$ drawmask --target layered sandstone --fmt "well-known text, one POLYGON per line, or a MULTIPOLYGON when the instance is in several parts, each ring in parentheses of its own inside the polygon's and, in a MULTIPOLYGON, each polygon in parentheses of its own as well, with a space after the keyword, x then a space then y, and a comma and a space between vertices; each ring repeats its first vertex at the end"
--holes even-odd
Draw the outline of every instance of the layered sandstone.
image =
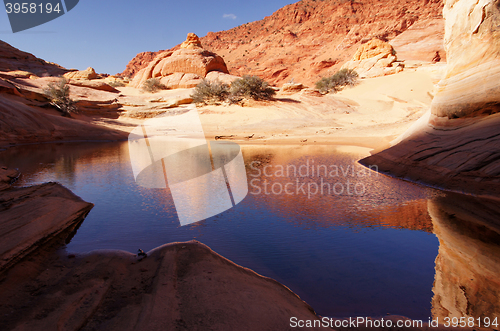
POLYGON ((400 143, 387 150, 363 160, 362 164, 378 164, 380 170, 402 177, 420 181, 449 189, 477 194, 497 195, 500 190, 500 136, 498 129, 500 122, 500 51, 500 32, 498 28, 500 20, 499 0, 476 1, 472 0, 447 0, 445 4, 446 31, 445 44, 448 61, 444 78, 437 84, 437 92, 431 106, 430 112, 411 128, 400 143))
POLYGON ((0 272, 10 267, 45 242, 49 240, 68 228, 76 226, 92 209, 93 205, 84 201, 62 186, 56 183, 48 183, 36 186, 21 188, 9 188, 0 192, 0 272))
POLYGON ((455 194, 450 194, 445 197, 440 197, 429 201, 428 209, 433 222, 434 232, 437 236, 440 244, 439 251, 436 261, 436 274, 433 288, 434 296, 432 302, 432 317, 444 321, 444 318, 467 318, 471 317, 475 319, 489 317, 493 319, 500 308, 500 265, 499 261, 500 251, 499 241, 500 235, 500 209, 497 201, 481 199, 455 194))
POLYGON ((438 85, 438 90, 432 105, 432 114, 441 117, 456 118, 468 116, 479 116, 483 114, 492 114, 500 111, 500 43, 500 2, 496 0, 483 0, 479 1, 463 0, 456 1, 446 1, 444 11, 446 21, 445 38, 446 50, 448 54, 448 62, 445 77, 438 85))
POLYGON ((17 71, 22 71, 39 76, 57 76, 62 75, 68 71, 68 70, 56 64, 48 62, 29 53, 21 51, 0 40, 0 71, 8 72, 17 71))
POLYGON ((396 62, 397 60, 396 52, 390 44, 379 39, 373 39, 368 42, 360 46, 351 60, 344 64, 342 68, 351 69, 355 70, 361 78, 369 78, 383 76, 400 72, 403 70, 403 64, 396 62))
MULTIPOLYGON (((13 95, 4 94, 0 94, 0 146, 6 146, 14 144, 55 141, 68 141, 83 140, 88 141, 117 140, 126 139, 126 134, 116 132, 112 130, 76 120, 63 117, 58 114, 54 111, 54 114, 48 114, 44 112, 39 108, 31 106, 25 103, 23 99, 13 95)), ((38 101, 31 101, 35 103, 38 101)))
POLYGON ((141 87, 145 81, 151 78, 157 78, 169 88, 183 88, 196 86, 209 72, 216 71, 227 74, 228 72, 226 65, 222 57, 203 48, 199 39, 195 34, 189 33, 186 41, 181 45, 180 49, 173 51, 168 51, 161 53, 145 68, 139 71, 135 76, 130 86, 135 87, 141 87))
POLYGON ((96 73, 94 69, 95 68, 89 67, 85 70, 79 71, 71 71, 64 74, 64 77, 68 79, 79 79, 86 80, 97 79, 98 77, 97 73, 96 73))
MULTIPOLYGON (((322 77, 331 75, 350 59, 360 45, 374 38, 378 38, 390 41, 420 22, 431 20, 442 23, 442 0, 395 0, 388 6, 386 1, 376 0, 346 1, 324 1, 304 0, 284 7, 264 19, 242 25, 226 31, 212 32, 200 39, 205 48, 222 56, 232 74, 242 76, 246 74, 259 76, 272 84, 281 84, 290 82, 293 78, 298 82, 311 86, 322 77)), ((413 35, 402 40, 406 49, 410 49, 415 45, 420 50, 424 40, 431 36, 439 39, 440 28, 435 24, 421 35, 413 35)), ((147 66, 148 58, 159 53, 147 53, 140 54, 129 63, 123 75, 130 75, 147 66)), ((418 60, 431 61, 438 49, 444 57, 442 46, 430 54, 418 50, 418 60)), ((170 50, 178 49, 178 45, 170 50)), ((394 49, 399 52, 398 46, 394 49)))
POLYGON ((444 39, 444 19, 429 18, 431 19, 423 19, 416 22, 406 30, 390 41, 390 43, 397 51, 397 55, 398 59, 403 61, 407 60, 432 62, 446 62, 446 54, 443 41, 444 39), (439 57, 435 58, 437 54, 439 57))

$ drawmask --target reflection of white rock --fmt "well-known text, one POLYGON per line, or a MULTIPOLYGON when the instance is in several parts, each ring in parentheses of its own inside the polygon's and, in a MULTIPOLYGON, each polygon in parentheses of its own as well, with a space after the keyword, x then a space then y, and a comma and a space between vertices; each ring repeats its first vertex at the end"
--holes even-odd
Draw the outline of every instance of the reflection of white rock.
POLYGON ((499 227, 500 211, 495 202, 476 199, 455 194, 448 197, 440 198, 429 202, 428 209, 433 221, 434 232, 438 236, 440 243, 439 253, 436 259, 436 274, 433 290, 434 294, 432 311, 433 317, 441 320, 445 317, 481 317, 500 318, 498 314, 500 310, 500 249, 499 240, 500 236, 499 227))
POLYGON ((169 116, 162 116, 148 120, 133 130, 129 137, 129 147, 133 172, 137 183, 143 187, 152 188, 164 188, 169 187, 174 201, 181 225, 187 225, 213 216, 223 212, 243 200, 248 191, 245 168, 241 151, 237 144, 229 142, 212 142, 208 145, 195 107, 190 107, 188 112, 179 115, 169 116))

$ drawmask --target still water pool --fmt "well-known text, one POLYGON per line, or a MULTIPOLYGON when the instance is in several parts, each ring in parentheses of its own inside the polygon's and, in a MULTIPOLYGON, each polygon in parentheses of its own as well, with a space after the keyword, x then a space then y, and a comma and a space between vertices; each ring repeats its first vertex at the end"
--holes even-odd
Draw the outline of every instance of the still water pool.
POLYGON ((65 249, 77 253, 100 249, 119 249, 135 253, 139 248, 147 251, 166 243, 195 239, 209 246, 216 252, 238 264, 275 279, 288 287, 314 308, 318 314, 332 317, 401 315, 424 320, 431 316, 432 291, 435 274, 435 262, 439 246, 428 211, 428 200, 439 193, 428 188, 387 177, 365 169, 355 162, 368 152, 361 149, 331 146, 242 146, 250 192, 243 201, 224 213, 187 226, 180 225, 169 189, 147 189, 135 184, 127 143, 67 143, 20 146, 0 152, 0 163, 20 170, 23 175, 16 185, 20 186, 56 181, 95 206, 65 249))

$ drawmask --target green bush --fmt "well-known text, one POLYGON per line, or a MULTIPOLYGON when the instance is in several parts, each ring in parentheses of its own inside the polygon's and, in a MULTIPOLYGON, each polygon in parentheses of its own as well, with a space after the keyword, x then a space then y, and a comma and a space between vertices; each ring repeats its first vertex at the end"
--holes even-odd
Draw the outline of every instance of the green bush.
POLYGON ((236 102, 240 101, 245 98, 249 99, 258 100, 269 100, 277 93, 267 82, 256 76, 245 75, 241 78, 237 79, 232 82, 230 89, 230 99, 232 102, 236 102))
POLYGON ((141 87, 142 91, 147 92, 154 93, 160 90, 163 90, 168 88, 163 84, 162 84, 158 78, 150 78, 145 81, 141 87))
POLYGON ((357 84, 358 75, 356 71, 352 69, 342 69, 336 73, 332 76, 328 77, 323 77, 320 81, 316 82, 316 87, 320 92, 325 94, 331 92, 335 93, 341 90, 345 86, 353 86, 357 84))
POLYGON ((43 91, 46 96, 50 101, 51 105, 55 107, 65 116, 70 116, 71 112, 76 112, 76 108, 73 101, 69 98, 69 90, 70 88, 66 79, 67 78, 61 78, 58 82, 54 83, 49 83, 47 87, 43 91))
POLYGON ((229 97, 229 87, 227 84, 223 83, 218 80, 212 82, 204 79, 196 86, 194 93, 190 96, 196 104, 219 104, 224 101, 229 97))

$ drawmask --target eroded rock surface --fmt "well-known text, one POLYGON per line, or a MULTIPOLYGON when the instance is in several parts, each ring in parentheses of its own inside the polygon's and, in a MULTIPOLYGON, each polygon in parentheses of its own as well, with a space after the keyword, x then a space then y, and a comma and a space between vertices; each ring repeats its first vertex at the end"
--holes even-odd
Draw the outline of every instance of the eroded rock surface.
POLYGON ((432 105, 432 114, 439 117, 458 118, 469 116, 479 116, 483 114, 492 114, 500 111, 500 1, 494 0, 473 1, 469 0, 461 0, 457 1, 446 1, 444 11, 446 23, 445 36, 445 45, 448 56, 448 62, 445 77, 438 85, 438 90, 432 105))
POLYGON ((29 253, 35 250, 42 244, 68 228, 76 226, 92 209, 93 205, 84 201, 59 184, 54 182, 35 186, 22 188, 10 188, 0 191, 0 272, 13 265, 29 253))
POLYGON ((97 79, 98 77, 97 73, 95 71, 92 67, 88 67, 86 70, 78 71, 72 71, 65 74, 64 75, 65 78, 72 79, 77 79, 88 80, 97 79))
POLYGON ((400 72, 403 70, 403 64, 396 62, 397 58, 396 53, 391 44, 390 44, 379 39, 373 39, 368 42, 360 46, 354 55, 351 61, 349 61, 342 66, 342 68, 352 69, 356 71, 361 78, 366 78, 383 76, 400 72))
MULTIPOLYGON (((349 60, 361 44, 375 38, 380 38, 390 41, 419 22, 424 22, 431 19, 442 21, 443 0, 397 0, 389 2, 368 0, 354 1, 326 1, 304 0, 283 7, 264 19, 242 25, 226 31, 210 32, 200 39, 205 48, 223 57, 231 73, 238 76, 249 75, 257 75, 272 84, 282 85, 289 82, 292 78, 312 87, 321 77, 333 75, 345 62, 349 60)), ((159 52, 145 52, 137 55, 128 65, 124 75, 132 75, 146 66, 152 56, 157 56, 159 52)), ((422 39, 417 38, 404 43, 406 49, 416 50, 422 55, 422 39)), ((431 61, 433 57, 424 56, 424 60, 431 61)), ((178 45, 170 50, 178 49, 178 45)), ((441 30, 441 44, 443 34, 441 30)))
POLYGON ((141 87, 145 81, 151 78, 157 78, 169 88, 186 88, 196 86, 209 72, 216 71, 228 74, 228 70, 224 61, 220 56, 207 50, 202 48, 201 44, 197 36, 193 33, 189 33, 186 41, 181 45, 180 49, 173 51, 167 51, 159 54, 148 66, 137 73, 130 85, 133 87, 141 87))
POLYGON ((52 329, 56 326, 65 330, 94 330, 98 329, 115 330, 293 330, 290 326, 290 317, 295 316, 301 319, 318 319, 312 308, 286 287, 271 279, 263 277, 248 269, 241 267, 222 257, 199 242, 192 241, 165 245, 147 253, 147 257, 139 261, 137 255, 120 251, 110 252, 98 251, 72 258, 63 257, 46 265, 36 266, 28 261, 17 266, 11 271, 0 285, 0 305, 9 304, 9 310, 0 315, 0 323, 7 330, 16 328, 34 330, 52 329))
POLYGON ((439 55, 439 61, 433 61, 436 62, 446 62, 446 52, 444 48, 444 20, 441 18, 431 18, 427 19, 421 20, 418 21, 406 30, 390 41, 390 43, 397 51, 397 56, 399 60, 408 60, 432 62, 438 53, 439 55))
POLYGON ((47 114, 34 107, 25 104, 23 99, 13 95, 0 94, 0 146, 7 146, 11 144, 16 144, 55 141, 86 140, 90 141, 94 140, 120 140, 126 138, 126 134, 117 132, 106 128, 90 124, 85 122, 67 118, 57 115, 47 114))
POLYGON ((444 78, 438 83, 436 95, 432 102, 430 112, 415 125, 401 142, 391 148, 361 161, 364 164, 378 164, 380 170, 402 177, 420 181, 444 188, 472 193, 498 196, 500 189, 500 133, 498 129, 500 122, 500 48, 500 1, 496 0, 446 0, 444 12, 446 21, 445 44, 448 61, 444 78))
POLYGON ((51 63, 36 57, 30 53, 24 52, 0 40, 0 71, 6 71, 10 72, 15 71, 22 71, 39 76, 57 76, 62 75, 68 71, 68 70, 54 63, 51 63))
POLYGON ((19 177, 20 173, 15 169, 10 169, 5 166, 0 166, 0 191, 2 191, 8 188, 10 188, 12 182, 16 180, 19 177))

